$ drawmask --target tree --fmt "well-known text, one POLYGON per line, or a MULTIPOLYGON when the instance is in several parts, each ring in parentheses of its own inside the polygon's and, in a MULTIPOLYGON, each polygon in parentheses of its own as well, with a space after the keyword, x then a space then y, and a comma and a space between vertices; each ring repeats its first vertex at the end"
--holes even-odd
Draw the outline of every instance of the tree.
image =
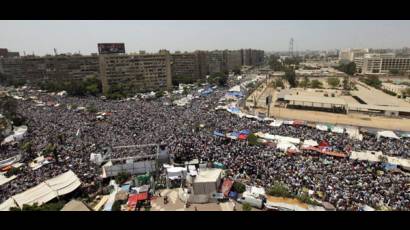
POLYGON ((183 89, 183 93, 184 95, 188 95, 189 91, 187 86, 184 86, 183 89))
POLYGON ((120 174, 119 172, 115 178, 116 183, 118 184, 122 184, 131 176, 126 172, 120 172, 120 174))
POLYGON ((235 181, 232 187, 232 189, 233 191, 238 193, 242 193, 246 191, 246 186, 243 184, 239 182, 235 181))
POLYGON ((323 86, 322 82, 316 79, 312 80, 310 84, 312 89, 313 87, 314 89, 318 88, 322 88, 322 84, 323 86))
POLYGON ((276 182, 271 186, 272 187, 268 189, 267 194, 272 196, 287 197, 292 197, 292 195, 287 186, 283 185, 282 183, 276 182))
POLYGON ((333 88, 337 88, 335 87, 339 86, 340 82, 339 78, 335 77, 331 77, 327 79, 327 83, 333 88))
POLYGON ((241 72, 240 68, 235 68, 231 71, 235 74, 233 75, 240 75, 241 73, 241 72))
POLYGON ((352 74, 356 73, 356 64, 354 62, 350 62, 348 63, 342 63, 337 67, 335 68, 338 69, 340 71, 341 71, 349 75, 354 75, 352 74))
POLYGON ((258 144, 257 139, 258 139, 255 134, 251 133, 247 138, 249 145, 256 145, 258 144))
POLYGON ((403 90, 402 94, 406 97, 410 97, 410 87, 408 87, 404 90, 403 90))
POLYGON ((158 98, 163 97, 165 93, 163 92, 165 91, 159 90, 161 91, 157 91, 155 94, 156 98, 158 98))
POLYGON ((281 87, 283 90, 284 86, 283 81, 280 79, 276 79, 275 84, 276 87, 281 87))
POLYGON ((300 81, 298 85, 299 85, 299 87, 305 88, 309 87, 310 81, 308 77, 306 76, 303 77, 305 78, 301 81, 300 81))
POLYGON ((362 78, 361 80, 368 85, 374 87, 378 89, 381 88, 382 83, 379 79, 378 76, 372 75, 365 78, 362 78))
POLYGON ((296 75, 294 70, 287 70, 285 73, 285 79, 289 82, 290 86, 291 87, 295 87, 297 86, 296 75))
POLYGON ((343 79, 342 85, 343 83, 343 89, 346 90, 350 90, 351 88, 349 82, 349 80, 347 76, 346 75, 343 79))
POLYGON ((251 205, 248 203, 243 203, 242 206, 242 211, 251 211, 252 209, 251 205))

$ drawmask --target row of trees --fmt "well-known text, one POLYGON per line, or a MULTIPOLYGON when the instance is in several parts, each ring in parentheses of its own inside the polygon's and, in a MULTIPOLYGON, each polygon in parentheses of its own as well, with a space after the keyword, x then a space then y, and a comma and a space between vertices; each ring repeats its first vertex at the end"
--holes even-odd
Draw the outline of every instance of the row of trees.
POLYGON ((371 76, 363 77, 362 77, 358 79, 368 85, 378 89, 380 89, 382 85, 382 83, 379 78, 380 77, 373 75, 369 75, 371 76))
POLYGON ((337 67, 334 68, 339 69, 337 70, 341 71, 349 75, 354 75, 356 72, 356 64, 353 62, 350 62, 346 63, 342 63, 337 67))
POLYGON ((73 96, 77 96, 92 95, 96 96, 101 93, 101 84, 99 80, 94 76, 93 77, 89 77, 82 80, 76 80, 62 81, 64 82, 54 80, 50 80, 38 83, 39 88, 50 92, 67 91, 68 94, 73 96))

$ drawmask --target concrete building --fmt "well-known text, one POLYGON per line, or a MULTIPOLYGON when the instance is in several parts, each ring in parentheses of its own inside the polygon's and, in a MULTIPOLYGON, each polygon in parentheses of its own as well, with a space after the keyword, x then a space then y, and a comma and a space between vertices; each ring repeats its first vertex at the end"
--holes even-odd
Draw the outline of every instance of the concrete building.
POLYGON ((235 69, 240 69, 243 64, 242 61, 242 54, 241 50, 226 50, 226 59, 227 67, 228 71, 231 71, 235 69))
POLYGON ((227 71, 226 60, 225 56, 225 52, 220 50, 213 50, 215 51, 210 51, 208 54, 209 72, 210 74, 223 72, 227 71))
POLYGON ((391 83, 383 82, 381 88, 388 91, 395 93, 398 95, 402 95, 402 92, 408 88, 408 86, 404 85, 399 85, 391 83))
POLYGON ((351 61, 351 62, 355 60, 355 58, 360 58, 364 57, 365 54, 369 53, 369 49, 353 49, 349 48, 347 49, 342 49, 339 53, 339 60, 344 60, 351 61))
POLYGON ((199 74, 200 78, 205 78, 205 76, 209 74, 209 67, 208 52, 206 51, 196 51, 193 53, 195 53, 197 60, 197 62, 199 66, 199 74))
POLYGON ((361 73, 365 74, 382 73, 389 73, 391 69, 392 70, 397 70, 401 72, 409 72, 410 70, 410 58, 401 58, 395 57, 390 54, 386 55, 370 55, 363 58, 363 64, 361 69, 361 73))
POLYGON ((121 83, 126 84, 131 88, 137 91, 145 91, 161 89, 168 89, 172 88, 171 63, 171 56, 168 51, 162 50, 156 54, 137 55, 115 54, 100 55, 99 58, 100 77, 102 84, 103 93, 108 93, 112 85, 121 83))
POLYGON ((171 55, 171 68, 172 76, 173 78, 184 77, 188 77, 195 81, 199 79, 201 77, 200 72, 199 64, 197 56, 195 53, 175 53, 171 55))
POLYGON ((18 57, 20 56, 19 52, 11 52, 6 48, 0 48, 0 58, 3 57, 3 58, 12 57, 18 57))
POLYGON ((74 55, 70 56, 64 55, 58 55, 56 56, 46 56, 42 57, 30 56, 26 56, 19 58, 0 58, 0 71, 6 76, 18 80, 24 80, 30 83, 40 82, 46 80, 76 80, 83 79, 90 76, 98 76, 98 56, 90 56, 74 55))

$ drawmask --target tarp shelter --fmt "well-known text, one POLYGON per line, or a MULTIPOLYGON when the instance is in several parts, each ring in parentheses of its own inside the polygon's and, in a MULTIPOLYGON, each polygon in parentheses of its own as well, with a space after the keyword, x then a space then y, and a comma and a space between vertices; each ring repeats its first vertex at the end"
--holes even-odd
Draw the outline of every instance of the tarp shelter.
POLYGON ((252 132, 249 130, 242 130, 238 132, 241 134, 243 134, 248 135, 252 132))
POLYGON ((233 191, 229 192, 228 196, 233 199, 236 200, 238 196, 238 193, 233 191))
POLYGON ((222 184, 222 187, 221 192, 225 195, 223 196, 228 196, 229 193, 231 189, 234 182, 233 180, 227 178, 225 179, 224 180, 222 184))
POLYGON ((401 139, 392 131, 379 131, 376 136, 378 140, 381 137, 383 137, 395 139, 401 139))
POLYGON ((240 85, 237 85, 229 89, 229 92, 241 92, 241 90, 240 85))
POLYGON ((141 192, 143 193, 133 194, 132 194, 129 196, 127 204, 128 206, 131 210, 135 210, 136 206, 139 201, 143 201, 148 200, 148 192, 141 192))
POLYGON ((316 129, 323 131, 328 131, 328 126, 323 124, 317 124, 316 127, 316 129))
POLYGON ((187 169, 182 167, 173 167, 165 169, 167 170, 167 174, 168 178, 172 179, 181 178, 185 177, 187 173, 187 169))
POLYGON ((286 141, 279 141, 276 147, 278 149, 284 152, 292 151, 296 151, 298 150, 296 146, 291 143, 290 143, 286 141))
POLYGON ((275 120, 275 121, 269 124, 269 126, 275 127, 279 127, 285 122, 282 120, 275 120))
POLYGON ((91 211, 82 201, 76 200, 74 199, 72 200, 66 204, 64 206, 60 211, 91 211))
POLYGON ((360 134, 358 127, 348 126, 343 127, 346 129, 346 133, 348 133, 348 134, 351 139, 361 140, 359 141, 363 140, 363 136, 364 135, 360 134))
POLYGON ((15 179, 17 176, 14 175, 10 177, 6 177, 2 174, 0 174, 0 186, 9 182, 15 179))
POLYGON ((400 135, 400 137, 405 138, 410 138, 410 132, 402 132, 398 135, 400 135))
POLYGON ((24 125, 23 126, 19 126, 14 128, 13 130, 13 134, 7 137, 3 140, 1 144, 6 144, 12 142, 16 142, 22 140, 28 129, 28 127, 24 125))
POLYGON ((224 164, 218 162, 214 162, 213 165, 214 169, 215 168, 223 169, 225 167, 224 164))
POLYGON ((240 133, 235 131, 233 132, 227 133, 226 136, 227 137, 231 139, 235 139, 234 140, 238 139, 240 134, 238 134, 240 133))
POLYGON ((237 107, 229 107, 227 110, 228 112, 233 113, 240 113, 240 109, 237 107))
POLYGON ((331 128, 331 132, 338 133, 343 133, 344 131, 343 127, 339 126, 334 126, 331 128))
POLYGON ((80 186, 81 182, 74 172, 73 173, 71 170, 58 176, 48 180, 38 185, 23 192, 18 194, 11 197, 18 206, 18 207, 22 208, 24 204, 32 205, 32 204, 36 203, 40 205, 46 203, 51 200, 59 196, 65 195, 72 192, 80 186))
POLYGON ((310 139, 308 140, 304 140, 303 145, 303 147, 314 147, 318 146, 318 143, 315 141, 310 139))
POLYGON ((214 131, 213 134, 214 136, 225 137, 225 134, 222 133, 217 131, 214 131))

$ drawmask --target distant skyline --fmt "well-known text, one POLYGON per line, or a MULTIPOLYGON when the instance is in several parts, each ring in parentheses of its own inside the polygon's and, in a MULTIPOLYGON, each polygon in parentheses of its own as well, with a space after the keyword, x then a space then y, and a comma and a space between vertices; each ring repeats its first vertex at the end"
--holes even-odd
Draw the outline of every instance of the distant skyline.
POLYGON ((6 21, 0 21, 0 48, 7 48, 11 51, 18 51, 22 55, 24 50, 28 55, 34 53, 38 55, 53 54, 56 47, 58 53, 74 53, 79 51, 83 54, 97 53, 97 43, 123 42, 127 53, 142 50, 149 52, 155 52, 161 49, 166 49, 172 51, 182 51, 250 48, 268 51, 288 51, 290 37, 294 39, 294 51, 317 50, 328 50, 348 48, 396 48, 410 47, 410 21, 289 21, 158 21, 50 21, 46 20, 40 21, 6 21))

